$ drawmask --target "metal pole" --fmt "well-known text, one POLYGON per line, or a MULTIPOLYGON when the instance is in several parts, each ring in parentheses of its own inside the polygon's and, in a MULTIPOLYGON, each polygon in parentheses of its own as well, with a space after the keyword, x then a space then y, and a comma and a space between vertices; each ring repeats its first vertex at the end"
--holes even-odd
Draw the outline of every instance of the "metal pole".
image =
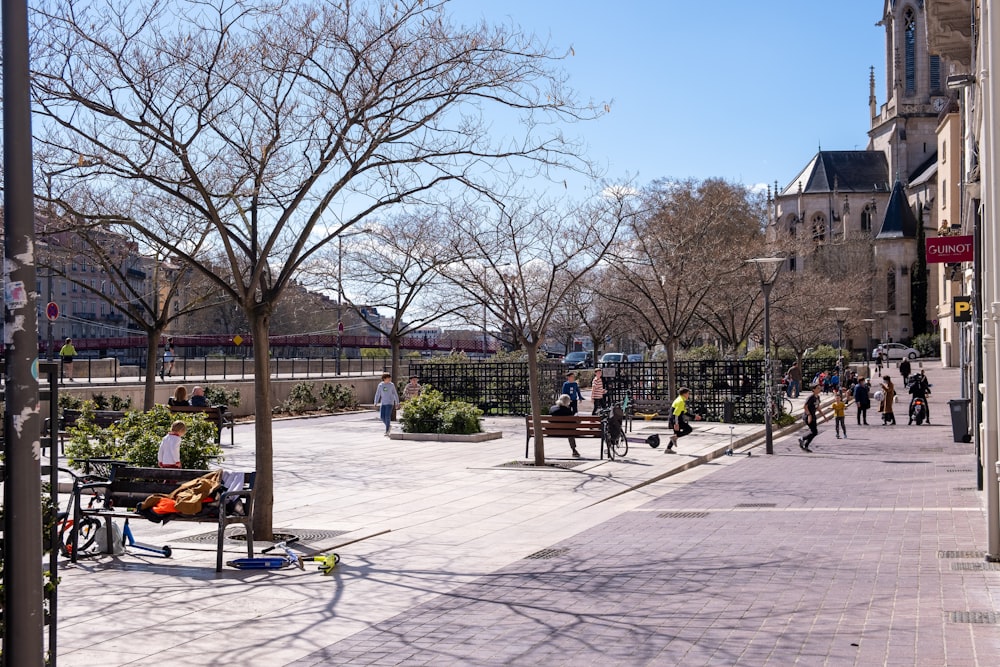
POLYGON ((483 307, 483 335, 482 340, 483 344, 482 348, 484 360, 487 355, 487 306, 484 300, 483 307))
POLYGON ((764 296, 764 331, 765 361, 764 365, 765 379, 765 454, 773 454, 773 432, 771 408, 772 404, 772 386, 773 378, 771 364, 770 341, 770 296, 772 284, 762 282, 762 288, 764 296))
POLYGON ((4 664, 19 667, 42 667, 44 662, 41 516, 40 437, 41 418, 37 374, 38 353, 37 284, 35 254, 28 23, 26 0, 4 0, 2 7, 2 33, 4 142, 5 316, 6 372, 4 522, 4 664))
POLYGON ((337 307, 337 326, 338 330, 337 335, 336 358, 335 363, 335 372, 338 377, 341 373, 342 339, 343 328, 342 319, 342 303, 343 299, 342 280, 342 238, 338 235, 338 261, 337 282, 338 286, 337 307))

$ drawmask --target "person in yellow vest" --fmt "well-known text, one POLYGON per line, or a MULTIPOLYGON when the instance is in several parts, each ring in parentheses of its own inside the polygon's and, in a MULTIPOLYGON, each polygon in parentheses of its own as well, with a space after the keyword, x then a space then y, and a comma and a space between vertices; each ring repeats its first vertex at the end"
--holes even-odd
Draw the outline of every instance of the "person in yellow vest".
POLYGON ((71 382, 75 382, 73 375, 73 363, 74 359, 77 354, 71 338, 66 338, 65 343, 60 350, 60 355, 62 363, 64 378, 71 382))
POLYGON ((839 390, 831 406, 835 420, 836 438, 841 439, 841 431, 843 431, 843 437, 847 439, 845 417, 847 404, 845 397, 845 392, 839 390))
MULTIPOLYGON (((670 418, 670 425, 675 433, 670 437, 668 446, 663 453, 677 453, 675 448, 679 439, 691 433, 693 429, 687 418, 687 401, 690 396, 690 389, 686 387, 681 387, 678 392, 678 396, 672 402, 670 418)), ((695 420, 699 419, 696 415, 695 420)))

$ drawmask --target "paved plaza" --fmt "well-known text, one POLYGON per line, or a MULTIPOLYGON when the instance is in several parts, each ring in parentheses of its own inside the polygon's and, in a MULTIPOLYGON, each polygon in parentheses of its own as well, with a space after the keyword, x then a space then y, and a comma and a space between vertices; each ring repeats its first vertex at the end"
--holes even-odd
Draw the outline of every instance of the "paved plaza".
MULTIPOLYGON (((503 431, 503 438, 476 444, 388 440, 373 412, 275 423, 276 528, 302 536, 305 551, 335 549, 344 559, 330 577, 314 569, 215 572, 211 524, 133 524, 137 540, 174 548, 169 561, 141 551, 92 558, 60 572, 59 665, 542 665, 997 665, 1000 659, 1000 568, 984 562, 986 521, 971 444, 953 443, 946 400, 957 395, 958 373, 927 367, 933 384, 932 425, 888 427, 848 423, 848 439, 834 439, 832 423, 822 425, 811 455, 798 449, 795 433, 778 436, 773 457, 762 454, 760 426, 696 423, 695 435, 682 439, 678 456, 651 449, 642 442, 649 433, 666 431, 664 422, 636 422, 627 459, 601 462, 595 440, 579 441, 583 462, 564 470, 523 467, 524 419, 487 419, 487 429, 503 431), (732 437, 738 455, 724 456, 732 437)), ((226 450, 225 468, 254 469, 252 424, 236 427, 237 447, 226 450)), ((548 458, 573 465, 564 439, 546 441, 548 458)), ((232 540, 226 554, 239 558, 241 544, 232 540)))

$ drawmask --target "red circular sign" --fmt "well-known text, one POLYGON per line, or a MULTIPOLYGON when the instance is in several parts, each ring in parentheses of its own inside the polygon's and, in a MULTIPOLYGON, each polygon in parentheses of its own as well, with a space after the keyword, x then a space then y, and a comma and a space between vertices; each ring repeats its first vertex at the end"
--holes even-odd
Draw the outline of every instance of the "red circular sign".
POLYGON ((59 317, 59 308, 57 303, 53 302, 49 302, 46 307, 46 316, 50 321, 55 320, 59 317))

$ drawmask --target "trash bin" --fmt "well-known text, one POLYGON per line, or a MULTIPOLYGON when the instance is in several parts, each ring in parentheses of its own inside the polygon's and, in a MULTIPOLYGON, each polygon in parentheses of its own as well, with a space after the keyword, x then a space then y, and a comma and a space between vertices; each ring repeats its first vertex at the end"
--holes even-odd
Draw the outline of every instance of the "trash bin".
POLYGON ((723 419, 724 423, 734 423, 734 419, 735 405, 733 401, 729 400, 725 400, 723 403, 723 419))
POLYGON ((949 400, 949 404, 951 416, 954 442, 962 442, 966 443, 971 442, 971 436, 969 432, 969 408, 971 399, 965 398, 949 400))

